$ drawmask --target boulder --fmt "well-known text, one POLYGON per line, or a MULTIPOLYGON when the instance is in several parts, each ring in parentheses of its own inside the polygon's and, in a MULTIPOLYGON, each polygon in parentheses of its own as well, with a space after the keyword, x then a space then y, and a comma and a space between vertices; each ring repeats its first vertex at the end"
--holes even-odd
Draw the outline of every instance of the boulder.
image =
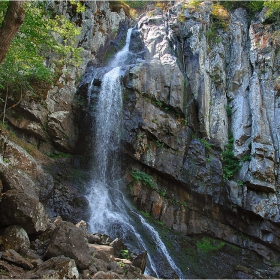
POLYGON ((93 275, 92 279, 121 279, 123 278, 119 275, 113 272, 106 272, 100 271, 98 272, 94 275, 93 275))
POLYGON ((59 256, 50 259, 38 266, 38 268, 34 271, 25 274, 24 277, 26 279, 30 278, 37 279, 39 278, 44 279, 75 279, 79 278, 79 273, 74 260, 64 256, 59 256))
POLYGON ((62 219, 75 223, 76 223, 87 214, 87 210, 88 202, 86 198, 74 188, 66 184, 57 184, 54 188, 51 193, 51 199, 49 195, 44 197, 44 201, 46 204, 46 209, 51 209, 52 213, 51 216, 61 215, 62 219))
POLYGON ((28 194, 22 191, 13 190, 9 190, 3 194, 1 203, 0 204, 1 209, 0 216, 0 223, 3 225, 12 225, 17 224, 23 227, 29 235, 30 234, 35 233, 46 230, 48 223, 46 214, 43 206, 35 197, 28 194))
MULTIPOLYGON (((108 262, 98 258, 93 258, 93 264, 90 268, 91 271, 95 271, 96 274, 97 271, 101 271, 106 272, 108 271, 108 262)), ((93 274, 94 274, 94 273, 90 273, 93 274)))
POLYGON ((88 243, 95 244, 95 243, 97 244, 101 244, 101 239, 99 235, 95 234, 89 234, 87 235, 88 243))
POLYGON ((18 266, 28 270, 32 269, 34 267, 31 263, 31 262, 24 258, 14 250, 12 249, 8 249, 3 253, 2 258, 3 259, 18 266))
POLYGON ((6 160, 8 161, 9 165, 13 166, 13 168, 17 168, 28 174, 31 178, 35 178, 39 176, 43 173, 43 171, 32 156, 29 154, 20 146, 11 141, 7 140, 5 137, 1 136, 0 138, 3 145, 0 146, 0 153, 5 155, 6 160))
POLYGON ((127 246, 125 245, 121 239, 117 238, 115 240, 110 243, 111 244, 109 245, 113 247, 114 255, 117 257, 122 257, 121 254, 122 250, 127 250, 127 246))
POLYGON ((38 200, 39 194, 39 189, 31 178, 23 171, 19 169, 11 168, 7 168, 0 174, 2 178, 3 186, 3 190, 5 191, 14 189, 15 190, 28 193, 31 196, 38 200))
MULTIPOLYGON (((20 267, 10 264, 5 261, 0 260, 0 272, 1 272, 6 274, 3 275, 8 276, 7 278, 14 278, 19 279, 17 278, 22 278, 22 274, 24 273, 24 270, 20 267)), ((0 278, 2 276, 1 273, 0 274, 0 278)))
POLYGON ((125 266, 124 269, 125 271, 126 269, 125 278, 130 279, 142 279, 143 277, 140 269, 136 267, 132 266, 125 266))
POLYGON ((49 135, 50 135, 54 142, 57 147, 65 152, 72 152, 75 147, 75 144, 77 140, 77 136, 78 134, 76 130, 78 129, 74 124, 74 118, 69 111, 58 111, 49 115, 48 120, 48 126, 47 131, 49 135))
POLYGON ((62 221, 59 226, 55 229, 49 245, 46 251, 45 256, 46 259, 63 255, 71 258, 75 260, 77 265, 80 269, 85 269, 89 266, 91 258, 86 238, 82 229, 78 228, 70 222, 66 222, 62 221))
POLYGON ((88 226, 86 222, 82 220, 76 224, 76 227, 82 229, 83 233, 84 231, 85 237, 88 233, 88 226))
POLYGON ((38 255, 36 251, 31 249, 28 249, 23 252, 26 257, 30 259, 31 263, 34 267, 37 267, 43 263, 42 257, 39 255, 38 255))
POLYGON ((105 245, 92 244, 88 244, 90 252, 93 253, 94 257, 103 261, 108 262, 112 261, 114 257, 114 251, 113 247, 105 245))
POLYGON ((94 243, 102 245, 109 245, 112 241, 110 237, 108 235, 104 234, 94 233, 96 234, 88 234, 87 236, 89 244, 90 243, 94 244, 94 243))
POLYGON ((36 122, 34 122, 24 118, 18 118, 18 116, 17 115, 10 112, 7 116, 8 121, 14 126, 26 133, 35 137, 40 140, 47 140, 47 136, 43 128, 43 126, 36 122))
POLYGON ((30 246, 30 241, 28 236, 25 230, 21 227, 17 225, 12 225, 14 226, 9 226, 9 227, 5 229, 3 236, 4 244, 3 243, 4 247, 5 250, 12 249, 18 252, 29 248, 30 246))
POLYGON ((145 251, 135 256, 132 255, 132 265, 141 269, 141 272, 144 273, 146 266, 147 256, 147 252, 145 251))

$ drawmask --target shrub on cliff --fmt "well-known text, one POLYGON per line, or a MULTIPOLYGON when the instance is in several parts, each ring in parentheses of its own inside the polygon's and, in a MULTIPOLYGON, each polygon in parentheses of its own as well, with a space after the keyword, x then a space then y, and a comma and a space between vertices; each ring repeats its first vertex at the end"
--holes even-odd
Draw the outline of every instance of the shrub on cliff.
MULTIPOLYGON (((0 89, 7 89, 7 87, 32 89, 32 85, 31 81, 51 81, 55 74, 55 69, 66 63, 66 58, 68 64, 78 64, 81 49, 76 47, 76 39, 80 32, 80 28, 58 12, 50 11, 48 3, 40 1, 27 1, 22 5, 25 12, 25 18, 18 32, 12 42, 5 58, 0 65, 0 89)), ((10 2, 1 2, 0 21, 1 25, 10 2)))

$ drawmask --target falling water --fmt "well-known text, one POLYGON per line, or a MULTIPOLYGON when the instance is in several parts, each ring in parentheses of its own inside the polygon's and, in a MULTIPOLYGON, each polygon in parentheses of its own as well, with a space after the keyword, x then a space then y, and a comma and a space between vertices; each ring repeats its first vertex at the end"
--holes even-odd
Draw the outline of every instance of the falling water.
POLYGON ((129 55, 129 46, 132 29, 128 29, 126 43, 122 50, 118 52, 108 67, 109 71, 103 77, 97 105, 97 111, 95 115, 95 137, 93 179, 88 197, 91 213, 89 224, 92 232, 96 232, 105 233, 112 237, 117 237, 122 238, 127 245, 132 249, 136 248, 140 251, 148 251, 148 259, 146 273, 160 277, 159 270, 156 264, 156 260, 150 255, 147 242, 139 232, 143 232, 152 239, 158 250, 158 254, 165 258, 167 263, 182 279, 183 275, 170 256, 167 249, 154 228, 146 222, 144 218, 139 214, 135 210, 126 199, 121 191, 122 183, 120 179, 119 165, 119 149, 121 129, 122 107, 121 67, 127 63, 127 58, 129 55))

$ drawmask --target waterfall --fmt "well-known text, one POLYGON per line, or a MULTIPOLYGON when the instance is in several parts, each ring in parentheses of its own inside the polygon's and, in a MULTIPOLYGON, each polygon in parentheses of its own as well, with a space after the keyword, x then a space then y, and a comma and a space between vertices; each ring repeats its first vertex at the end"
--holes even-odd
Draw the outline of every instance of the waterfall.
POLYGON ((111 61, 107 68, 110 69, 103 77, 101 84, 101 88, 98 99, 95 117, 95 138, 93 176, 88 197, 91 214, 89 222, 90 230, 93 232, 105 233, 114 238, 116 237, 120 238, 125 242, 129 249, 133 249, 137 248, 139 252, 144 251, 148 251, 146 273, 158 277, 164 277, 160 273, 160 265, 156 265, 157 257, 153 256, 149 253, 149 242, 153 241, 158 251, 157 254, 165 258, 166 265, 171 267, 177 274, 181 278, 183 278, 182 273, 171 258, 167 249, 154 228, 146 222, 144 218, 136 211, 126 199, 121 191, 122 183, 120 179, 120 169, 119 148, 121 131, 122 111, 121 67, 126 65, 129 55, 129 47, 132 28, 127 31, 126 45, 116 55, 111 61), (149 237, 149 241, 145 240, 142 233, 149 237))

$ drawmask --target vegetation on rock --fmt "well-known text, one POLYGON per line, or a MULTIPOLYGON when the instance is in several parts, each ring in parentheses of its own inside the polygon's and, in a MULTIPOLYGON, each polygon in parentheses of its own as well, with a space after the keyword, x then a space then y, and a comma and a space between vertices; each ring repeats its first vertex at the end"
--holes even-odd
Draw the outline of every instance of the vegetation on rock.
MULTIPOLYGON (((60 66, 66 63, 67 57, 67 63, 75 65, 79 63, 79 57, 81 49, 76 47, 76 39, 80 32, 80 28, 78 27, 64 16, 60 14, 55 14, 50 12, 46 3, 37 1, 33 2, 27 1, 23 6, 26 12, 25 19, 19 31, 12 42, 6 57, 0 67, 0 89, 10 86, 19 88, 21 87, 31 89, 33 80, 38 81, 51 81, 55 74, 55 69, 60 66)), ((2 22, 4 12, 1 13, 0 19, 2 22)), ((3 2, 5 3, 7 7, 7 2, 3 2)))
POLYGON ((153 188, 157 185, 156 184, 153 180, 152 176, 142 171, 137 170, 133 170, 131 173, 131 176, 138 181, 140 181, 144 183, 144 185, 148 186, 149 187, 153 188))

